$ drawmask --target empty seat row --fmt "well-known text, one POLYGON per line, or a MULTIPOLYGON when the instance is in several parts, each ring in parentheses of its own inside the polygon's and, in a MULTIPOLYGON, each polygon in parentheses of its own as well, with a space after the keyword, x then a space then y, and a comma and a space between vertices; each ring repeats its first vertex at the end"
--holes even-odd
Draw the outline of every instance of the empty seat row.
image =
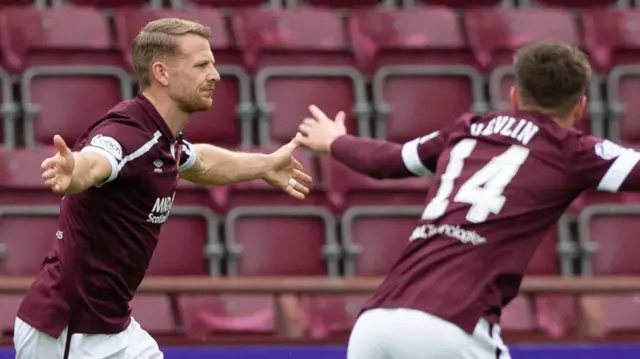
MULTIPOLYGON (((342 246, 338 245, 335 234, 327 234, 336 223, 323 210, 304 207, 295 209, 273 206, 241 209, 227 215, 224 236, 229 275, 272 276, 315 276, 334 275, 340 258, 346 275, 382 276, 407 243, 401 240, 411 232, 421 208, 395 207, 359 208, 342 218, 342 246)), ((531 275, 576 275, 566 263, 581 257, 583 262, 583 275, 637 275, 640 271, 632 249, 637 247, 633 230, 640 214, 640 205, 621 203, 591 206, 576 214, 581 251, 572 251, 552 230, 534 255, 527 272, 531 275)), ((269 295, 218 295, 182 296, 176 300, 161 296, 138 296, 132 303, 134 316, 151 331, 175 331, 179 330, 171 310, 176 304, 182 314, 182 323, 190 335, 200 336, 211 333, 251 333, 274 334, 277 328, 277 312, 273 306, 281 300, 269 295)), ((223 252, 214 228, 218 223, 215 216, 202 208, 175 206, 169 221, 165 224, 158 247, 148 271, 151 275, 187 275, 220 275, 219 269, 207 263, 206 257, 213 258, 210 263, 222 258, 223 252)), ((3 255, 0 264, 0 273, 7 275, 33 275, 47 251, 56 228, 55 207, 4 207, 0 208, 0 226, 3 255)), ((508 331, 540 331, 555 336, 562 336, 577 329, 578 309, 584 305, 575 298, 559 295, 541 295, 532 299, 522 295, 505 309, 503 327, 508 331)), ((366 295, 344 295, 340 296, 307 296, 294 301, 304 315, 304 321, 311 336, 321 338, 336 332, 348 332, 366 295)), ((586 311, 601 311, 609 329, 638 330, 640 314, 633 296, 590 298, 586 311)), ((4 313, 10 313, 19 300, 19 296, 0 297, 4 313)), ((9 314, 0 316, 0 329, 9 329, 13 318, 9 314)))
POLYGON ((291 137, 308 104, 316 103, 332 113, 345 109, 351 114, 348 121, 351 132, 402 141, 441 127, 465 109, 474 111, 506 107, 505 93, 512 81, 511 56, 515 49, 528 41, 550 39, 583 44, 590 51, 595 66, 608 75, 604 94, 599 77, 595 77, 589 93, 593 133, 604 135, 603 120, 608 111, 612 121, 608 123, 610 136, 631 143, 640 139, 632 116, 637 112, 634 100, 638 51, 634 51, 635 23, 640 21, 640 12, 583 11, 584 41, 580 36, 570 13, 557 9, 519 11, 480 9, 467 11, 465 18, 468 41, 455 13, 451 9, 439 8, 406 11, 392 10, 364 10, 351 12, 348 23, 348 37, 339 13, 329 10, 242 10, 232 16, 232 33, 227 33, 223 16, 213 8, 181 12, 120 9, 115 14, 117 40, 111 41, 108 23, 101 13, 89 8, 59 8, 55 9, 13 9, 0 12, 0 32, 8 39, 0 44, 0 63, 7 72, 1 76, 5 135, 10 143, 17 116, 23 115, 25 144, 48 143, 53 134, 60 133, 71 141, 78 136, 80 131, 120 99, 133 96, 133 87, 130 42, 144 24, 159 17, 180 16, 198 20, 212 27, 212 45, 224 80, 218 85, 215 109, 197 115, 186 133, 194 140, 228 145, 283 142, 291 137), (18 93, 12 93, 12 75, 19 75, 21 87, 18 93), (215 133, 207 130, 212 120, 218 122, 215 133), (429 113, 429 118, 418 122, 419 113, 429 113), (366 93, 370 85, 373 91, 372 105, 366 93), (488 82, 490 106, 484 92, 488 82), (87 94, 99 94, 90 101, 86 100, 87 94), (258 118, 257 132, 253 127, 253 118, 258 118), (24 31, 23 23, 35 24, 24 31))

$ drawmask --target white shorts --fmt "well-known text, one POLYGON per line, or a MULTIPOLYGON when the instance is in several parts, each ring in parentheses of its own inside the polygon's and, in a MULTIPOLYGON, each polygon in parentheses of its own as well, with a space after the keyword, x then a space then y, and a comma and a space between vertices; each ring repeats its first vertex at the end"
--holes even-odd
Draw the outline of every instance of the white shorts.
POLYGON ((454 324, 424 312, 412 309, 385 309, 379 308, 366 311, 358 319, 354 326, 349 341, 347 359, 498 359, 511 359, 508 350, 500 338, 500 328, 496 325, 491 326, 486 320, 480 319, 472 335, 467 333, 454 324))
MULTIPOLYGON (((119 334, 72 334, 68 359, 162 359, 163 355, 154 339, 132 318, 128 327, 119 334)), ((56 339, 34 328, 20 319, 16 317, 14 332, 14 342, 16 353, 16 359, 63 359, 67 334, 67 329, 56 339)))

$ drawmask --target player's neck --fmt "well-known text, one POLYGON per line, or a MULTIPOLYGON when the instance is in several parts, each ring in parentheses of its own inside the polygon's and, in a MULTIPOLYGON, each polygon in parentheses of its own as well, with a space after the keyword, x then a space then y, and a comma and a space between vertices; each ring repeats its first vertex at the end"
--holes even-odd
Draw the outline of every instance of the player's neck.
POLYGON ((570 117, 562 117, 554 116, 550 115, 539 109, 535 108, 531 108, 524 106, 520 105, 517 110, 523 111, 536 112, 542 114, 546 116, 556 123, 559 126, 564 128, 568 128, 572 126, 574 122, 574 120, 570 117))
POLYGON ((174 137, 178 136, 186 126, 189 120, 190 115, 178 109, 173 101, 164 94, 156 94, 151 89, 142 91, 142 95, 146 97, 156 109, 167 124, 174 137))

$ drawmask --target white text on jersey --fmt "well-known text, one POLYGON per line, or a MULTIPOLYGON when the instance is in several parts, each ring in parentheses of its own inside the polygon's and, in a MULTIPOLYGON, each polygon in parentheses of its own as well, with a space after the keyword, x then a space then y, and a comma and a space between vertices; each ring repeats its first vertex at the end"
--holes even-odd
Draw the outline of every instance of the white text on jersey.
POLYGON ((524 145, 528 144, 539 130, 538 126, 530 121, 521 119, 519 121, 512 117, 506 116, 499 116, 492 119, 487 123, 475 123, 471 125, 470 131, 473 136, 488 136, 496 134, 512 138, 520 142, 524 145))
POLYGON ((175 197, 175 192, 172 197, 163 197, 157 198, 153 207, 151 211, 148 216, 147 222, 155 224, 161 224, 165 222, 168 218, 172 205, 173 201, 175 197))
POLYGON ((469 243, 474 245, 478 245, 486 242, 486 239, 475 232, 463 229, 458 226, 448 225, 443 225, 437 226, 431 224, 421 225, 415 228, 410 238, 410 242, 419 239, 427 239, 437 235, 441 235, 456 239, 463 243, 469 243))

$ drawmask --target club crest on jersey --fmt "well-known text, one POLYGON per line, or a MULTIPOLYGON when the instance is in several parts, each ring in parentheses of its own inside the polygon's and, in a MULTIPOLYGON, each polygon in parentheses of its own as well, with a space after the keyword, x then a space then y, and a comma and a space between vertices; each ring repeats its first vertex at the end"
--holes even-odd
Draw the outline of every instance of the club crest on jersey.
POLYGON ((122 160, 122 148, 118 141, 111 137, 105 136, 98 134, 91 139, 90 145, 104 150, 115 157, 118 160, 122 160))
POLYGON ((595 145, 595 153, 600 157, 605 160, 610 160, 617 157, 628 149, 623 147, 608 140, 603 140, 605 141, 600 142, 595 145))

